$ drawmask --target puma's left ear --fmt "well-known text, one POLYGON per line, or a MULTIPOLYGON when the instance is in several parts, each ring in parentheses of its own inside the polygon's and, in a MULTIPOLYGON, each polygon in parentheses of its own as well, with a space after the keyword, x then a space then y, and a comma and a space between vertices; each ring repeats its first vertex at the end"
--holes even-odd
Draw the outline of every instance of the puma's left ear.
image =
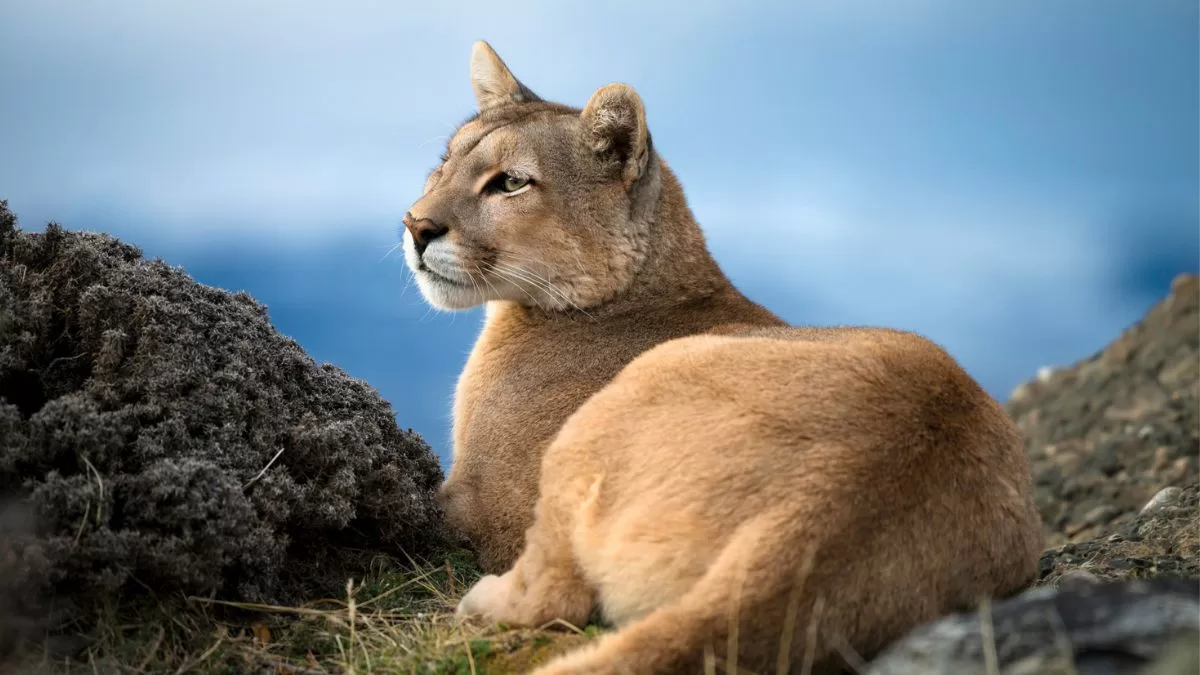
POLYGON ((611 157, 621 164, 623 180, 628 187, 644 173, 649 152, 649 137, 643 101, 633 88, 624 84, 616 83, 604 86, 596 91, 585 106, 581 116, 586 140, 595 152, 611 157))
POLYGON ((540 101, 535 94, 514 77, 503 61, 487 42, 481 40, 474 43, 471 58, 471 81, 481 111, 506 103, 540 101))

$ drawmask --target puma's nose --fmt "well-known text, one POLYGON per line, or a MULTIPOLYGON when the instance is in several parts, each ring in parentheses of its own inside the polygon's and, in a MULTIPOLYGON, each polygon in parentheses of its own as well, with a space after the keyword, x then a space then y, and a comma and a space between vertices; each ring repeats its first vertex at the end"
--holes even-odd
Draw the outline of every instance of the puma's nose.
POLYGON ((405 214, 403 221, 406 228, 411 234, 417 254, 421 255, 429 244, 434 240, 448 232, 448 228, 427 218, 415 219, 410 212, 405 214))

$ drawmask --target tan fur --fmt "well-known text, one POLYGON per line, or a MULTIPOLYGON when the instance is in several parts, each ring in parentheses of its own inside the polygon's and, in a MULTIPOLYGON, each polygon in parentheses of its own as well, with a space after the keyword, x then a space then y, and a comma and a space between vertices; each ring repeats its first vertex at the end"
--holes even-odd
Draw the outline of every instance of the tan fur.
POLYGON ((639 357, 569 419, 545 455, 537 517, 523 555, 506 575, 485 577, 461 602, 460 613, 520 625, 540 625, 555 619, 583 623, 596 605, 620 630, 538 674, 699 672, 705 648, 725 659, 730 641, 730 617, 737 616, 737 663, 753 672, 773 672, 781 654, 790 668, 810 657, 815 672, 838 672, 840 649, 867 658, 918 623, 970 605, 983 596, 1008 595, 1035 577, 1042 532, 1021 441, 1003 410, 939 348, 915 334, 879 329, 780 329, 672 340, 639 357))
POLYGON ((410 232, 405 237, 406 257, 425 296, 436 306, 453 309, 487 302, 486 322, 459 380, 454 403, 453 463, 441 494, 449 523, 476 544, 484 570, 498 572, 510 567, 520 553, 538 492, 539 464, 546 445, 567 417, 632 359, 658 343, 730 324, 783 325, 781 319, 744 297, 727 280, 709 254, 680 187, 664 161, 654 156, 640 97, 626 85, 610 85, 599 90, 583 111, 539 100, 513 76, 486 43, 478 43, 472 55, 472 75, 481 106, 480 116, 465 123, 450 140, 446 159, 431 175, 423 195, 410 207, 406 223, 435 222, 449 229, 418 261, 410 232), (480 186, 500 171, 518 169, 533 177, 537 183, 516 196, 479 194, 480 186), (421 269, 423 263, 464 282, 452 288, 421 269), (498 101, 502 95, 521 99, 507 104, 498 101))
POLYGON ((558 619, 581 624, 597 607, 619 630, 538 673, 696 673, 705 651, 759 673, 811 659, 817 673, 837 669, 839 649, 867 657, 914 625, 985 596, 1010 594, 1035 576, 1042 535, 1022 442, 1003 410, 944 351, 918 335, 892 330, 791 328, 735 290, 710 257, 677 182, 653 149, 640 97, 625 84, 602 87, 582 111, 540 101, 511 75, 491 49, 480 42, 471 59, 482 112, 454 135, 448 154, 405 219, 411 232, 445 231, 420 257, 409 234, 405 253, 429 302, 448 308, 488 302, 485 325, 459 381, 455 404, 454 459, 443 494, 449 520, 475 542, 489 574, 463 598, 459 613, 512 624, 537 625, 558 619), (478 190, 503 170, 535 178, 533 183, 510 195, 478 190))

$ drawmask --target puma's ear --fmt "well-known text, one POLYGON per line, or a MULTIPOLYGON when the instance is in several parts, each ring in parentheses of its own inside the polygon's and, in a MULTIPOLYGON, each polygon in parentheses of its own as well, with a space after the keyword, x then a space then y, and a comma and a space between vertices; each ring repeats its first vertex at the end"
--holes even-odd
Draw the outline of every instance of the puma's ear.
POLYGON ((539 101, 538 97, 514 77, 503 61, 487 42, 481 40, 474 43, 471 58, 471 82, 481 111, 507 103, 539 101))
POLYGON ((595 152, 612 158, 622 165, 622 178, 628 188, 645 171, 649 147, 649 137, 643 101, 633 88, 624 84, 616 83, 604 86, 594 93, 582 111, 581 118, 587 141, 595 152))

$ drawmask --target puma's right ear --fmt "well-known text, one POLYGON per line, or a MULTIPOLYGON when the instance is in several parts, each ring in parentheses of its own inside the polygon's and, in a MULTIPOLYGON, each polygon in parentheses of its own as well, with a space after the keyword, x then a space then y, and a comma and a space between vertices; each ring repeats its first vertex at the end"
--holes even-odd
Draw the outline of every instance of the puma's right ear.
POLYGON ((597 90, 589 100, 581 114, 586 140, 596 153, 612 157, 622 165, 622 178, 628 188, 645 171, 649 147, 649 137, 643 101, 633 88, 624 84, 617 83, 607 85, 597 90))
POLYGON ((471 82, 481 111, 506 103, 540 101, 535 94, 514 77, 503 61, 487 42, 481 40, 474 43, 471 58, 471 82))

